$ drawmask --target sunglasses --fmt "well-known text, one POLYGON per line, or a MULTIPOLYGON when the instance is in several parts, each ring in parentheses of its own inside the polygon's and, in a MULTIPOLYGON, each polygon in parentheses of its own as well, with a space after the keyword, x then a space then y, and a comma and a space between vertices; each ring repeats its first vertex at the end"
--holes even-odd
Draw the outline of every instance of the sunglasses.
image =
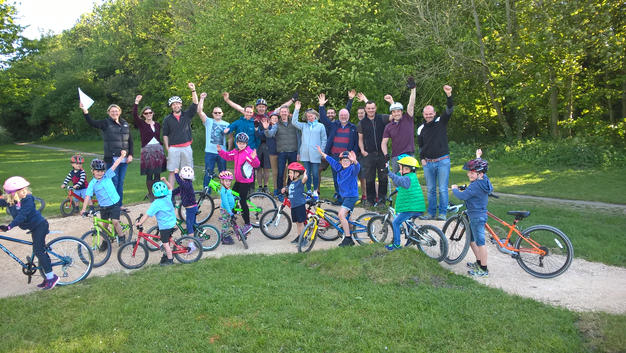
POLYGON ((223 112, 213 112, 213 114, 223 114, 223 112))
POLYGON ((149 112, 144 112, 143 115, 153 115, 153 112, 151 111, 149 112))

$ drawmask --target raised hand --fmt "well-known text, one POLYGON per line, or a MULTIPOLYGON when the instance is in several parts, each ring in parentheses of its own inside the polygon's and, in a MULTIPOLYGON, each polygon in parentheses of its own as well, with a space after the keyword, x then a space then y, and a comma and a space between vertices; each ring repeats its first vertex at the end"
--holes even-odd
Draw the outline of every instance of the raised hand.
POLYGON ((354 99, 356 95, 356 90, 354 89, 352 89, 348 91, 348 95, 349 99, 354 99))
POLYGON ((84 106, 81 101, 79 104, 80 109, 82 110, 85 115, 86 113, 87 115, 88 111, 84 106))
POLYGON ((206 92, 202 92, 200 95, 201 100, 202 99, 205 99, 207 97, 207 93, 206 92))
POLYGON ((196 87, 195 89, 195 84, 191 82, 189 82, 188 85, 189 89, 193 91, 195 91, 196 87))
POLYGON ((254 159, 258 156, 257 155, 256 149, 254 149, 251 154, 251 158, 254 159))
POLYGON ((482 150, 480 148, 476 150, 475 155, 476 153, 476 158, 481 158, 482 154, 482 150))
POLYGON ((228 101, 229 99, 229 92, 223 92, 222 94, 224 101, 228 101))
POLYGON ((444 85, 443 88, 444 91, 448 97, 451 96, 452 91, 452 87, 448 85, 444 85))
POLYGON ((298 92, 294 92, 292 96, 292 99, 294 102, 298 100, 299 96, 298 92))
POLYGON ((416 88, 416 84, 414 78, 411 76, 410 75, 407 79, 407 85, 406 85, 408 89, 412 89, 416 88))
POLYGON ((301 102, 299 101, 295 101, 294 103, 294 107, 297 111, 298 110, 301 108, 301 102))
POLYGON ((319 106, 324 106, 327 101, 327 100, 324 93, 320 93, 318 96, 318 100, 319 106))
POLYGON ((357 161, 356 153, 353 151, 349 151, 348 156, 349 160, 353 163, 356 163, 357 161))
POLYGON ((367 98, 362 92, 358 92, 360 93, 357 93, 357 97, 360 102, 367 102, 367 98))
POLYGON ((390 104, 393 104, 394 102, 393 98, 390 94, 386 94, 384 97, 384 100, 390 104))
POLYGON ((270 124, 268 120, 264 119, 261 122, 262 125, 265 130, 267 130, 268 129, 270 124))
POLYGON ((139 103, 142 99, 142 95, 137 95, 135 99, 135 104, 139 104, 139 103))

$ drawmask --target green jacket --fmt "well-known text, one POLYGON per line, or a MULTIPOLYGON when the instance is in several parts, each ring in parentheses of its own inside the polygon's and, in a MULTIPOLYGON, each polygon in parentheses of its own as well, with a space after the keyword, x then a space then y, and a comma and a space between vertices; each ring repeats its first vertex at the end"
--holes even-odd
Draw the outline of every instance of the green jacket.
POLYGON ((424 198, 416 173, 410 173, 407 175, 410 180, 410 184, 409 188, 399 187, 397 196, 395 209, 397 213, 406 212, 423 212, 426 210, 424 198))

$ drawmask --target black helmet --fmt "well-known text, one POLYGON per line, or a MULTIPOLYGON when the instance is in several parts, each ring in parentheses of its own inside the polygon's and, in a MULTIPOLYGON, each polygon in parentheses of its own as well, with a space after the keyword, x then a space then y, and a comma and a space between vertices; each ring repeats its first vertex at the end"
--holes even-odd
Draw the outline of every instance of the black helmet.
POLYGON ((106 170, 106 165, 104 161, 99 159, 93 159, 91 163, 91 169, 96 170, 106 170))
POLYGON ((236 142, 239 142, 248 143, 249 139, 249 137, 246 133, 242 132, 241 132, 237 134, 235 138, 236 142))
POLYGON ((346 158, 344 159, 349 159, 349 153, 348 151, 344 151, 339 154, 339 158, 340 160, 346 158))
POLYGON ((480 158, 476 158, 465 163, 464 167, 463 165, 463 170, 487 173, 488 169, 488 163, 487 161, 480 158))

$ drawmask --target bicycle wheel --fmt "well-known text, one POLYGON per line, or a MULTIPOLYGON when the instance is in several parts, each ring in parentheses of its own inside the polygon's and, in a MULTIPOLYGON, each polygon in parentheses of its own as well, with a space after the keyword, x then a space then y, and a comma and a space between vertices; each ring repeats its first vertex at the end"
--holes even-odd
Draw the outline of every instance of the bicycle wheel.
POLYGON ((380 215, 371 218, 367 224, 368 230, 368 234, 372 241, 385 244, 392 242, 393 238, 392 224, 390 220, 386 219, 386 215, 380 215))
POLYGON ((463 260, 468 251, 470 243, 470 234, 471 230, 467 219, 462 214, 457 214, 447 219, 442 230, 448 242, 448 253, 444 260, 447 264, 456 264, 463 260))
POLYGON ((525 271, 534 276, 541 278, 553 278, 565 272, 569 267, 572 261, 574 254, 573 247, 568 237, 561 231, 554 227, 546 225, 536 225, 528 228, 522 233, 523 237, 529 239, 528 241, 519 236, 514 246, 519 250, 517 257, 517 262, 525 271), (536 248, 531 245, 531 243, 546 253, 543 255, 537 254, 536 248))
MULTIPOLYGON (((121 229, 122 227, 122 233, 121 235, 125 237, 125 241, 126 243, 130 243, 132 242, 133 232, 133 224, 129 215, 126 211, 122 210, 120 214, 120 220, 119 218, 121 229)), ((120 244, 120 246, 122 245, 124 244, 120 244)))
MULTIPOLYGON (((46 251, 50 258, 53 271, 58 275, 59 279, 58 285, 69 285, 81 281, 89 275, 93 267, 93 254, 86 242, 74 237, 65 236, 57 238, 49 242, 46 247, 46 251), (60 267, 60 272, 54 268, 60 267)), ((44 276, 42 267, 39 272, 44 276)))
MULTIPOLYGON (((145 245, 148 250, 152 252, 159 250, 160 248, 155 246, 151 243, 145 239, 142 240, 143 245, 145 245)), ((160 235, 159 231, 158 226, 153 226, 146 232, 147 234, 156 235, 160 235)), ((179 230, 177 227, 172 233, 172 237, 176 238, 178 236, 176 235, 179 230)), ((154 238, 150 238, 156 242, 161 240, 160 239, 154 238)))
POLYGON ((247 234, 242 234, 241 229, 241 227, 238 227, 236 231, 235 229, 236 234, 239 234, 239 239, 242 243, 243 244, 245 249, 248 249, 249 247, 248 243, 247 242, 247 234))
POLYGON ((66 199, 61 203, 60 207, 60 211, 63 218, 64 217, 70 216, 75 212, 77 211, 77 207, 74 206, 74 202, 70 199, 66 199))
POLYGON ((178 246, 186 249, 186 251, 179 253, 174 250, 174 255, 179 262, 184 263, 190 263, 198 261, 202 256, 203 249, 200 241, 194 237, 185 236, 175 240, 175 242, 178 246), (190 243, 192 243, 195 249, 191 252, 189 252, 190 243))
POLYGON ((375 217, 380 215, 377 213, 365 213, 357 218, 355 222, 358 225, 351 224, 352 238, 359 244, 368 244, 373 243, 373 241, 368 234, 369 233, 367 227, 370 220, 375 217))
POLYGON ((288 214, 284 210, 278 211, 278 209, 267 210, 261 217, 260 222, 260 229, 263 234, 267 237, 274 240, 281 239, 288 235, 291 230, 292 226, 292 221, 288 214))
POLYGON ((220 245, 221 241, 221 235, 218 229, 211 225, 201 225, 196 228, 194 235, 200 242, 204 251, 211 251, 215 249, 220 245))
POLYGON ((299 237, 298 246, 298 252, 308 252, 312 249, 317 238, 316 234, 317 232, 316 226, 318 222, 314 219, 311 219, 306 225, 299 237))
MULTIPOLYGON (((196 213, 196 224, 203 224, 207 222, 212 216, 215 210, 215 206, 213 198, 202 190, 194 193, 195 197, 196 197, 198 209, 196 213)), ((186 222, 186 209, 181 205, 178 209, 178 214, 180 219, 186 222)))
POLYGON ((38 197, 34 196, 34 199, 35 205, 37 209, 40 213, 43 212, 44 209, 46 204, 44 200, 38 197))
POLYGON ((277 208, 274 198, 268 194, 261 192, 254 192, 248 196, 248 203, 250 218, 250 223, 253 227, 258 228, 260 224, 260 220, 262 216, 265 211, 277 208))
POLYGON ((414 230, 412 228, 408 231, 412 233, 409 245, 415 245, 427 256, 440 262, 444 260, 447 255, 447 241, 443 232, 437 227, 430 225, 423 225, 414 230))
MULTIPOLYGON (((316 236, 326 241, 333 241, 341 237, 341 233, 326 220, 322 218, 318 220, 318 228, 316 236)), ((337 211, 330 209, 325 209, 325 216, 329 220, 338 225, 340 225, 339 219, 337 211)))
POLYGON ((121 246, 118 251, 117 256, 119 263, 124 267, 128 269, 137 269, 143 266, 147 262, 148 256, 148 251, 145 245, 141 243, 135 242, 133 243, 126 243, 121 246))
POLYGON ((103 231, 100 235, 93 229, 80 236, 81 238, 89 247, 93 253, 93 267, 97 268, 101 266, 107 262, 110 257, 111 253, 111 247, 112 245, 108 235, 103 231))

